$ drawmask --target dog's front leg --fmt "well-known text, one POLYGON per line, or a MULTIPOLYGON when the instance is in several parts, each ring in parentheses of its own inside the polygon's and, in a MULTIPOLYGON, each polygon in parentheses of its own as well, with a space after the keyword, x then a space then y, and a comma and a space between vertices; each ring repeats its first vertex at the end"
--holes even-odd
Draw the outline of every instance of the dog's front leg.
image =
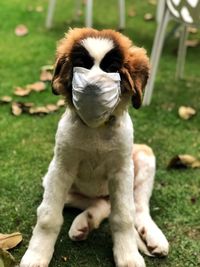
POLYGON ((68 173, 64 163, 54 157, 49 167, 49 169, 44 179, 44 189, 45 189, 42 202, 38 208, 37 213, 37 223, 33 231, 33 234, 29 244, 29 246, 20 264, 20 267, 47 267, 52 257, 55 243, 63 221, 62 213, 66 197, 66 193, 69 189, 73 181, 73 177, 72 172, 68 173))
POLYGON ((109 179, 109 189, 111 204, 111 210, 110 221, 113 241, 114 243, 113 251, 115 262, 117 267, 144 267, 145 265, 144 261, 141 255, 139 254, 134 233, 134 211, 133 188, 133 165, 132 160, 127 159, 125 162, 123 158, 123 166, 118 170, 111 173, 109 179))

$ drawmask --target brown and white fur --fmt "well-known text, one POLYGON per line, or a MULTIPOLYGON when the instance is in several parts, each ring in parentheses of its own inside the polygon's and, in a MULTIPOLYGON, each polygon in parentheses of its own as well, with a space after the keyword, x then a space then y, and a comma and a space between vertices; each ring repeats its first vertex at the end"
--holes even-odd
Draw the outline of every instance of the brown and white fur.
POLYGON ((131 101, 135 109, 140 107, 142 99, 142 92, 148 79, 149 69, 149 62, 144 49, 133 46, 132 41, 120 33, 110 30, 97 31, 93 29, 85 28, 83 29, 71 29, 63 40, 58 44, 56 65, 52 85, 54 93, 65 95, 67 108, 58 125, 54 155, 43 181, 44 191, 43 199, 37 211, 38 219, 28 249, 22 259, 19 267, 47 267, 52 257, 55 243, 63 221, 62 211, 65 205, 83 210, 74 220, 69 231, 69 237, 76 241, 84 240, 92 230, 98 228, 103 219, 109 218, 113 241, 113 251, 116 267, 144 267, 145 263, 138 250, 149 255, 167 255, 169 247, 166 238, 152 219, 149 212, 149 202, 153 186, 155 170, 155 158, 151 149, 145 145, 133 145, 133 128, 131 119, 128 113, 128 107, 131 101), (111 116, 100 128, 90 128, 82 122, 73 106, 71 97, 73 66, 79 66, 91 69, 96 68, 108 72, 119 72, 121 79, 121 100, 111 116))

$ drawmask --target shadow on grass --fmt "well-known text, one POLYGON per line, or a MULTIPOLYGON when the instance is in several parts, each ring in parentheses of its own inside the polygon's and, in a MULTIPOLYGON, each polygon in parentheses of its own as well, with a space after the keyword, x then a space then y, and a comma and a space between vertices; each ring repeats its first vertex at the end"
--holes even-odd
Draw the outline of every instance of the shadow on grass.
POLYGON ((66 208, 64 211, 64 223, 59 236, 56 243, 54 255, 50 267, 56 266, 57 267, 63 266, 70 267, 77 267, 77 263, 82 267, 114 267, 112 252, 112 242, 109 225, 107 220, 101 224, 100 228, 92 232, 89 236, 87 240, 78 242, 74 242, 70 240, 68 236, 68 232, 72 223, 73 219, 81 212, 76 209, 71 209, 66 208))

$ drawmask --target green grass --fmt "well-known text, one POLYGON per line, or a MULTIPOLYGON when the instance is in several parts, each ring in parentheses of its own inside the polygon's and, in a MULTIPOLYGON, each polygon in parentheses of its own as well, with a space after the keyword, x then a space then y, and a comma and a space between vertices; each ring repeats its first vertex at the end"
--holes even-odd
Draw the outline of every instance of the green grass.
MULTIPOLYGON (((200 170, 186 170, 168 171, 166 167, 171 157, 180 153, 187 153, 195 155, 200 158, 200 119, 199 115, 200 91, 200 73, 199 69, 200 47, 188 49, 185 73, 185 80, 175 82, 174 77, 176 61, 176 56, 174 52, 177 48, 177 41, 170 37, 165 45, 157 76, 152 104, 137 111, 129 109, 135 125, 135 138, 138 143, 144 142, 152 146, 157 158, 157 171, 155 185, 151 203, 151 209, 153 217, 169 239, 171 247, 169 256, 165 259, 155 259, 144 257, 148 267, 196 267, 200 265, 200 170), (197 109, 198 115, 189 121, 183 121, 176 115, 179 105, 189 105, 197 109)), ((21 245, 11 251, 19 262, 27 246, 30 238, 32 229, 36 221, 36 209, 42 198, 41 178, 45 173, 53 153, 54 139, 57 124, 63 110, 45 117, 33 117, 26 115, 15 117, 10 114, 10 107, 5 105, 0 107, 0 232, 5 233, 16 231, 22 231, 24 239, 21 245)), ((0 31, 0 96, 12 94, 14 86, 22 86, 37 81, 39 76, 39 70, 42 65, 53 63, 55 53, 56 43, 69 27, 85 25, 83 15, 77 23, 71 19, 74 13, 74 0, 58 1, 54 22, 54 28, 50 31, 45 29, 44 24, 48 0, 35 1, 21 0, 2 0, 0 11, 1 22, 0 31), (29 29, 29 35, 22 38, 16 37, 14 33, 15 25, 25 23, 29 29), (40 13, 26 11, 31 4, 34 8, 38 5, 44 6, 44 12, 40 13)), ((53 259, 50 267, 78 267, 113 267, 112 244, 108 222, 104 222, 98 230, 92 233, 87 241, 75 243, 69 240, 67 233, 73 219, 79 212, 74 209, 64 211, 65 222, 57 242, 53 259), (67 262, 62 261, 61 256, 68 256, 67 262)), ((133 6, 136 12, 136 17, 127 17, 127 24, 125 32, 137 45, 145 47, 150 54, 150 52, 156 25, 154 21, 150 22, 144 22, 143 17, 146 12, 155 12, 155 8, 146 1, 127 1, 127 12, 133 6)), ((95 1, 94 12, 94 28, 116 28, 118 18, 116 12, 118 8, 111 7, 116 5, 116 1, 112 0, 108 1, 95 1)), ((24 99, 38 104, 54 103, 59 99, 51 94, 50 85, 47 91, 39 94, 32 94, 24 99)), ((16 100, 21 99, 15 96, 16 100)))

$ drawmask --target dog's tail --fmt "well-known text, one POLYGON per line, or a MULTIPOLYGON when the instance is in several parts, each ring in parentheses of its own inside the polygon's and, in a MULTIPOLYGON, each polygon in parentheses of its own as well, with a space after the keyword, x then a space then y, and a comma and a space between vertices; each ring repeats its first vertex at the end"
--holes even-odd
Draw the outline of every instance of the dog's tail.
POLYGON ((135 228, 135 233, 137 245, 140 252, 148 256, 153 257, 154 257, 154 255, 150 253, 147 247, 147 246, 138 233, 136 229, 135 228))

